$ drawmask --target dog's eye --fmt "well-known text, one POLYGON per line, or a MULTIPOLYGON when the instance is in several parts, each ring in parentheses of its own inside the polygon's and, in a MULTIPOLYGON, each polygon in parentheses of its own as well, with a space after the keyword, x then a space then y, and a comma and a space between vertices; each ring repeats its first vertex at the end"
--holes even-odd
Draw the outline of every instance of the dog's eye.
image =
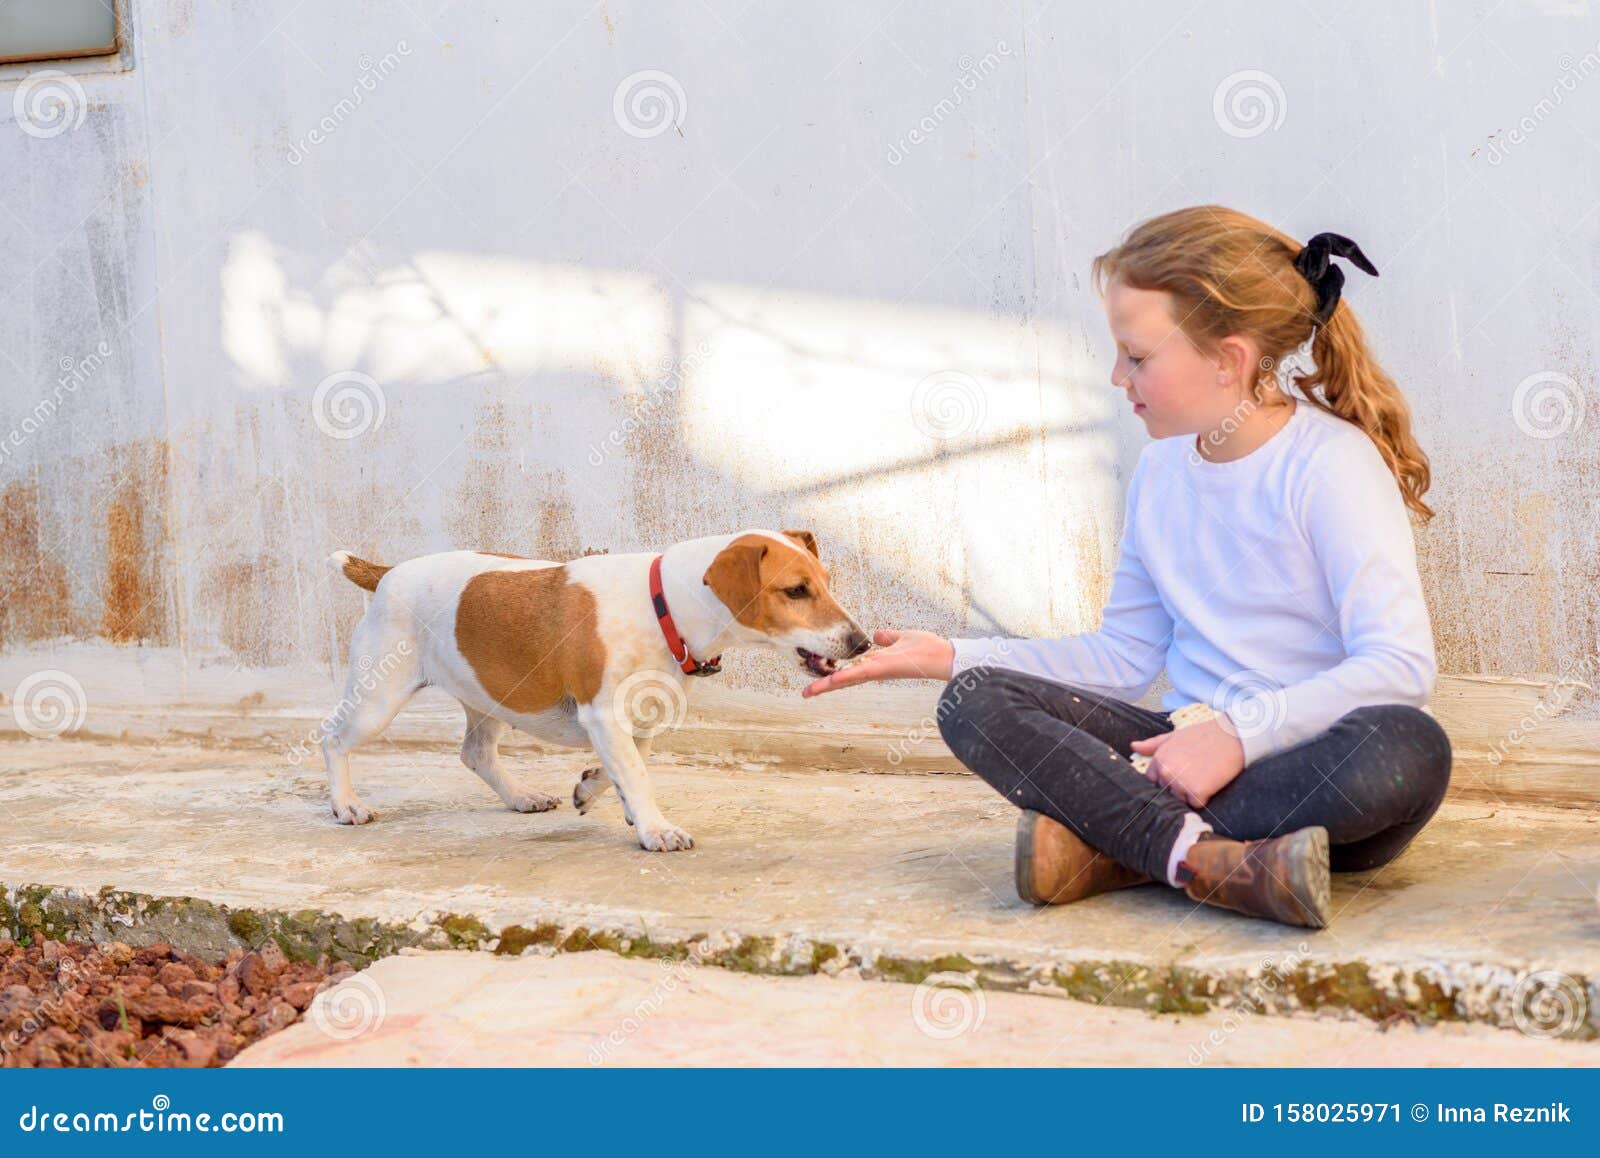
POLYGON ((808 593, 808 588, 804 583, 783 589, 783 593, 791 599, 801 599, 806 597, 808 593))

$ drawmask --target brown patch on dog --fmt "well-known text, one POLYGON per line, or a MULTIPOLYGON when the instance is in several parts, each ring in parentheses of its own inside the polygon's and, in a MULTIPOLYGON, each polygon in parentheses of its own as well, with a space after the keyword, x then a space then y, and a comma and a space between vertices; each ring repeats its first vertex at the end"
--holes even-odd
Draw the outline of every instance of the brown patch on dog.
POLYGON ((393 567, 377 564, 348 554, 342 564, 343 575, 353 583, 369 591, 374 591, 382 578, 393 567))
POLYGON ((0 646, 73 634, 74 624, 65 566, 46 552, 40 539, 37 488, 31 483, 12 483, 0 491, 0 646))
POLYGON ((517 560, 526 560, 528 557, 503 552, 480 550, 475 552, 479 554, 502 558, 517 560))
POLYGON ((828 591, 828 572, 817 557, 797 544, 787 548, 765 535, 749 534, 737 537, 715 557, 702 580, 744 626, 774 636, 796 628, 825 630, 849 618, 828 591), (788 595, 786 590, 804 585, 808 594, 798 599, 788 595))
POLYGON ((797 542, 813 555, 820 559, 820 553, 815 535, 810 530, 784 529, 781 533, 797 542))
POLYGON ((587 587, 570 582, 564 565, 543 568, 488 571, 473 577, 463 589, 457 609, 456 643, 484 688, 498 702, 516 712, 533 713, 550 709, 568 694, 578 703, 590 703, 599 692, 607 653, 599 634, 595 597, 587 587))

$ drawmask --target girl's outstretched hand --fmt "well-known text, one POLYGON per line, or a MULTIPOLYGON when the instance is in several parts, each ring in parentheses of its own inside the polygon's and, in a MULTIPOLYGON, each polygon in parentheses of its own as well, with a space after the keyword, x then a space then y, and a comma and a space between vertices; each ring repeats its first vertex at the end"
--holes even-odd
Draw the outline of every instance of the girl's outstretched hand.
POLYGON ((947 681, 952 677, 954 649, 950 641, 932 632, 879 630, 873 636, 874 648, 853 664, 812 682, 802 689, 802 697, 809 697, 867 681, 907 678, 928 678, 947 681))
POLYGON ((1133 742, 1131 748, 1138 754, 1153 757, 1144 775, 1164 787, 1194 808, 1204 807, 1214 795, 1237 777, 1246 765, 1240 739, 1215 720, 1211 720, 1133 742))

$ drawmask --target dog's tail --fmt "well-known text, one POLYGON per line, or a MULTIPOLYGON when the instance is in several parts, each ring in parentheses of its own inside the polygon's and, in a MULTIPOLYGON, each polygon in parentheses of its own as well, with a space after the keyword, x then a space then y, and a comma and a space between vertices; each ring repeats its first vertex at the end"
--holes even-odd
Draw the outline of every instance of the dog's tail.
POLYGON ((336 569, 341 571, 346 578, 359 587, 369 591, 375 591, 379 581, 393 568, 356 557, 349 552, 340 550, 333 553, 328 560, 329 564, 336 569))

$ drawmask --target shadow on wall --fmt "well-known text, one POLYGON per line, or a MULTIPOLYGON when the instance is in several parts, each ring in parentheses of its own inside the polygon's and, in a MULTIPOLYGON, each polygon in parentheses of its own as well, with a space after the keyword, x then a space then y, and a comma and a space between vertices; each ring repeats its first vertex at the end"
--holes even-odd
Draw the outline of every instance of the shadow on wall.
MULTIPOLYGON (((222 310, 215 351, 222 382, 168 383, 169 508, 175 595, 186 648, 258 664, 325 663, 343 651, 362 598, 323 566, 325 555, 339 547, 391 561, 434 550, 475 547, 560 559, 595 550, 639 550, 750 525, 807 526, 817 532, 840 593, 866 624, 980 632, 1086 630, 1097 624, 1114 556, 1123 485, 1115 476, 1114 395, 1070 336, 1017 318, 709 283, 671 289, 644 275, 452 251, 419 253, 399 267, 316 267, 255 231, 233 236, 220 274, 222 310)), ((793 675, 780 660, 759 682, 793 675)))
MULTIPOLYGON (((674 540, 752 525, 808 526, 817 533, 843 599, 868 626, 920 626, 945 632, 1046 634, 1093 629, 1106 599, 1124 488, 1116 470, 1115 393, 1104 385, 1082 335, 1009 316, 709 282, 670 286, 641 274, 454 251, 419 252, 398 266, 321 265, 254 230, 234 234, 219 271, 220 317, 183 335, 185 365, 218 368, 168 376, 161 436, 129 437, 127 419, 113 420, 95 441, 49 438, 100 424, 102 404, 136 409, 143 399, 95 397, 99 391, 155 391, 161 384, 113 374, 125 358, 63 361, 61 415, 32 447, 36 460, 0 485, 0 648, 13 649, 62 637, 177 646, 186 658, 246 665, 333 665, 362 609, 362 597, 322 564, 337 546, 389 561, 444 548, 477 547, 558 559, 593 551, 656 549, 674 540)), ((1494 504, 1446 502, 1417 539, 1444 670, 1491 671, 1490 644, 1528 621, 1512 670, 1560 672, 1557 655, 1594 655, 1594 599, 1563 577, 1593 575, 1596 544, 1537 492, 1494 504), (1506 559, 1458 559, 1465 519, 1493 522, 1506 559)), ((1592 508, 1596 462, 1584 440, 1551 440, 1559 477, 1592 508)), ((779 658, 750 657, 740 680, 787 687, 793 676, 779 658)), ((1437 449, 1439 479, 1486 480, 1437 449)))

